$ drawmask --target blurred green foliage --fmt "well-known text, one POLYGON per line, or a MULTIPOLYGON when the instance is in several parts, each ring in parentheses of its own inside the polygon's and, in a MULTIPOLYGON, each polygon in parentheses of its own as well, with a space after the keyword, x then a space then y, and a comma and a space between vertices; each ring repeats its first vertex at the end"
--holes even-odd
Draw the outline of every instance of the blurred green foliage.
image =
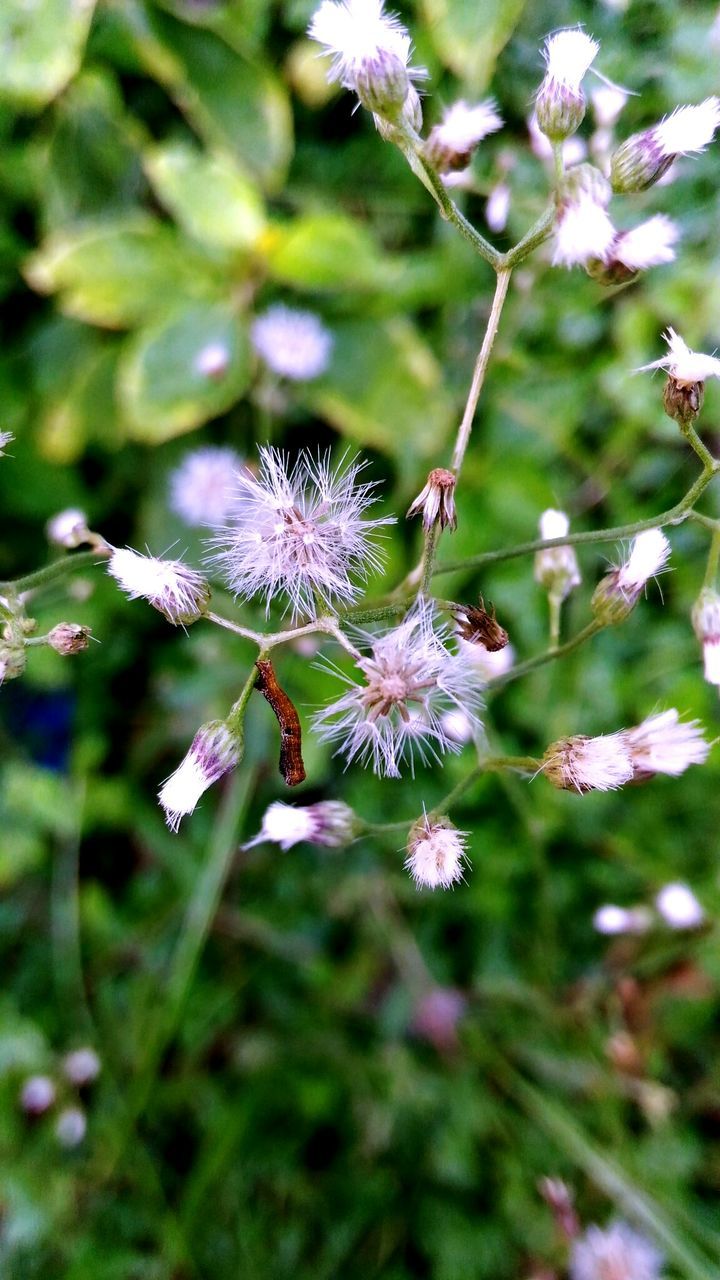
MULTIPOLYGON (((265 845, 231 856, 283 788, 276 771, 276 727, 265 703, 250 704, 244 769, 172 836, 153 798, 203 720, 226 713, 254 658, 245 642, 200 624, 184 636, 141 603, 129 604, 99 568, 36 600, 40 631, 69 615, 102 642, 73 660, 33 650, 25 679, 2 687, 0 942, 5 979, 0 1015, 0 1274, 13 1280, 178 1280, 193 1276, 504 1280, 563 1273, 566 1257, 536 1183, 546 1174, 567 1178, 584 1222, 628 1216, 665 1248, 668 1276, 710 1280, 719 1273, 718 763, 633 791, 579 798, 503 775, 484 778, 457 811, 470 836, 472 871, 454 894, 417 894, 393 839, 360 842, 343 853, 265 845), (54 1118, 76 1091, 66 1084, 52 1114, 31 1122, 18 1106, 23 1081, 84 1042, 97 1047, 104 1070, 87 1097, 88 1137, 73 1151, 57 1144, 54 1118), (607 946, 590 923, 600 902, 647 902, 667 880, 691 883, 713 923, 692 937, 659 932, 607 946), (463 993, 461 1026, 429 1031, 418 1012, 436 985, 463 993), (630 1035, 638 1059, 623 1068, 620 1051, 630 1035)), ((4 0, 0 17, 0 277, 6 326, 0 380, 1 426, 18 437, 0 466, 0 575, 22 574, 47 560, 43 523, 60 508, 77 504, 115 545, 181 550, 198 564, 202 546, 168 510, 167 476, 190 445, 228 442, 251 459, 256 441, 364 450, 383 485, 383 510, 403 513, 431 466, 444 464, 489 308, 492 274, 437 216, 428 195, 348 96, 333 93, 304 35, 312 0, 4 0), (277 298, 316 310, 336 337, 332 366, 320 380, 269 400, 247 338, 252 315, 277 298), (197 354, 216 341, 229 351, 221 379, 197 372, 197 354)), ((683 227, 678 260, 626 289, 605 293, 582 273, 554 270, 543 252, 517 272, 458 496, 460 528, 442 551, 448 562, 533 537, 541 509, 561 505, 583 529, 648 517, 678 500, 697 468, 660 406, 660 382, 629 371, 660 353, 659 332, 670 323, 700 350, 714 350, 720 333, 718 151, 681 164, 679 180, 627 203, 627 226, 648 210, 669 212, 683 227)), ((547 171, 529 150, 525 120, 542 70, 538 50, 548 29, 582 20, 602 42, 601 70, 634 90, 620 122, 623 134, 720 89, 713 3, 634 0, 628 5, 419 0, 400 6, 430 75, 424 109, 430 122, 450 100, 493 92, 507 123, 475 160, 475 194, 459 197, 484 231, 484 197, 504 173, 513 189, 505 248, 521 236, 547 200, 547 171)), ((718 725, 717 691, 704 684, 688 613, 702 581, 708 536, 697 525, 672 532, 674 570, 622 627, 499 694, 487 718, 492 748, 536 753, 567 732, 607 733, 669 704, 718 725)), ((340 795, 371 820, 412 818, 464 776, 468 755, 398 784, 347 772, 307 735, 308 780, 294 801, 340 795)), ((444 597, 492 598, 521 658, 545 647, 547 611, 526 557, 437 579, 444 597)), ((283 649, 277 665, 305 720, 333 687, 304 651, 283 649)), ((567 608, 566 634, 585 624, 592 587, 612 547, 583 550, 584 585, 567 608)), ((370 592, 392 585, 417 559, 417 529, 399 523, 391 538, 388 573, 370 592)), ((720 443, 718 389, 707 388, 705 440, 720 443)), ((262 611, 245 608, 243 620, 263 627, 262 611)), ((720 516, 712 491, 703 510, 720 516)))

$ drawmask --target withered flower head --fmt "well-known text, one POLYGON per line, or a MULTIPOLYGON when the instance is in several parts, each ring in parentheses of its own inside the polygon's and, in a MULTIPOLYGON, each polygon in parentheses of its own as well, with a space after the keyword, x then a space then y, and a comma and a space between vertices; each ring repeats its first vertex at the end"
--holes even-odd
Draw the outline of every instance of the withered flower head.
POLYGON ((478 607, 467 605, 456 605, 453 612, 453 617, 456 623, 458 632, 461 638, 473 644, 481 645, 489 652, 496 652, 504 648, 509 642, 508 632, 497 622, 494 605, 490 605, 491 612, 487 612, 481 595, 478 607))
POLYGON ((424 529, 431 529, 437 522, 442 530, 448 527, 455 531, 457 524, 454 496, 456 477, 451 471, 443 468, 435 468, 429 474, 425 486, 412 503, 407 512, 408 518, 422 513, 424 529))

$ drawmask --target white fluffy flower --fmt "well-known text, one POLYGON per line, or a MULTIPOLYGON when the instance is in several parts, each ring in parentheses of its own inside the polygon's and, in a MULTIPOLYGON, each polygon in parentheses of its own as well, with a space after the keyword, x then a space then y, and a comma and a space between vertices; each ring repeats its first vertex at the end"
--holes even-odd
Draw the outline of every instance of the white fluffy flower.
POLYGON ((291 469, 284 454, 272 448, 261 448, 259 476, 242 469, 237 475, 232 520, 219 530, 211 543, 216 549, 211 558, 223 573, 231 590, 243 600, 263 592, 269 609, 270 600, 281 591, 286 593, 294 616, 300 613, 314 614, 318 597, 327 606, 333 599, 352 600, 359 589, 351 582, 350 573, 358 573, 361 578, 380 565, 379 553, 369 540, 379 527, 391 522, 391 518, 363 519, 366 509, 374 503, 373 484, 358 484, 358 476, 365 463, 351 462, 333 469, 328 455, 315 460, 303 450, 291 469))
POLYGON ((230 358, 230 353, 226 344, 219 341, 212 341, 203 346, 195 357, 194 366, 195 370, 200 376, 210 379, 220 379, 228 369, 230 358))
POLYGON ((219 525, 225 522, 232 508, 236 474, 242 464, 239 455, 230 447, 206 446, 188 452, 170 476, 170 507, 184 522, 192 527, 219 525))
POLYGON ((449 737, 441 722, 444 711, 460 708, 475 721, 481 683, 479 673, 464 655, 455 654, 447 647, 448 631, 437 626, 433 604, 421 597, 402 623, 378 638, 365 632, 362 637, 372 653, 356 663, 364 681, 359 685, 342 675, 349 688, 337 701, 315 714, 314 726, 322 739, 338 743, 337 752, 345 754, 349 763, 356 760, 364 764, 371 762, 376 773, 399 778, 401 761, 407 759, 413 772, 416 754, 423 763, 447 751, 459 751, 459 745, 449 737))
POLYGON ((20 1095, 20 1105, 27 1114, 36 1116, 42 1114, 55 1104, 57 1093, 55 1082, 49 1076, 37 1074, 30 1077, 23 1084, 20 1095))
POLYGON ((559 789, 576 791, 582 795, 590 791, 606 791, 619 788, 631 780, 634 772, 626 735, 622 731, 609 735, 595 737, 577 736, 559 740, 548 747, 543 758, 542 770, 550 782, 559 789))
POLYGON ((614 936, 626 934, 640 934, 646 932, 651 923, 651 915, 644 907, 624 908, 617 905, 608 903, 597 909, 593 917, 593 924, 596 931, 607 936, 614 936))
POLYGON ((255 351, 269 369, 280 376, 296 381, 307 381, 322 376, 329 364, 333 343, 332 336, 317 316, 313 313, 292 308, 280 303, 271 306, 263 313, 255 318, 251 327, 251 338, 255 351))
POLYGON ((705 915, 701 905, 689 886, 681 882, 674 882, 666 885, 660 890, 655 899, 655 904, 660 915, 667 925, 675 929, 690 929, 699 927, 704 923, 705 915))
POLYGON ((430 818, 425 814, 413 827, 409 834, 405 865, 418 887, 447 888, 464 878, 467 834, 458 830, 447 818, 430 818))
POLYGON ((674 247, 680 235, 679 229, 673 220, 659 213, 631 230, 618 233, 607 255, 608 263, 618 262, 630 271, 635 272, 671 262, 675 257, 674 247))
POLYGON ((704 588, 692 611, 692 619, 695 633, 702 647, 705 680, 714 685, 720 686, 720 597, 716 591, 710 588, 704 588))
POLYGON ((703 729, 697 720, 682 722, 676 709, 671 709, 646 719, 638 726, 626 731, 626 736, 635 780, 644 780, 661 773, 677 777, 691 765, 704 763, 710 750, 710 745, 703 736, 703 729))
POLYGON ((639 368, 637 372, 664 368, 680 387, 688 387, 712 377, 720 377, 720 358, 692 351, 681 336, 670 326, 663 335, 668 347, 667 353, 659 359, 639 368))
POLYGON ((189 750, 176 770, 163 784, 158 794, 159 803, 165 811, 166 821, 171 830, 177 832, 182 817, 193 812, 201 796, 208 788, 239 763, 241 756, 241 745, 223 721, 212 721, 201 727, 196 734, 189 750))
POLYGON ((308 35, 324 47, 324 53, 333 58, 328 78, 356 92, 365 106, 382 116, 390 118, 402 109, 413 90, 412 80, 421 78, 426 74, 423 69, 410 67, 411 42, 408 32, 396 16, 385 12, 383 0, 323 0, 310 21, 308 35))
POLYGON ((619 567, 617 580, 619 589, 628 596, 636 595, 643 590, 649 579, 655 576, 665 568, 671 552, 670 543, 661 530, 657 529, 643 530, 633 538, 628 559, 619 567))
POLYGON ((470 106, 461 99, 445 110, 441 122, 433 127, 423 149, 427 160, 442 172, 466 168, 474 150, 484 138, 502 128, 503 122, 494 99, 490 98, 474 106, 470 106))
POLYGON ((702 152, 709 145, 720 123, 720 99, 714 96, 697 105, 679 107, 671 115, 652 127, 633 135, 622 144, 612 156, 610 169, 613 189, 620 194, 646 189, 662 178, 676 156, 702 152))
POLYGON ((341 848, 353 839, 357 823, 356 816, 351 808, 342 802, 324 801, 307 807, 293 806, 280 802, 275 802, 269 806, 263 817, 259 834, 244 847, 249 848, 264 841, 276 843, 285 851, 302 841, 330 848, 341 848))
POLYGON ((588 193, 580 191, 575 198, 565 203, 561 211, 556 228, 556 240, 552 264, 565 266, 584 265, 594 259, 604 259, 616 236, 616 230, 605 208, 588 193))
POLYGON ((616 1221, 604 1229, 594 1225, 589 1227, 582 1237, 573 1243, 570 1258, 570 1280, 660 1280, 660 1273, 663 1263, 663 1256, 652 1243, 623 1221, 616 1221))
POLYGON ((86 542, 89 535, 86 514, 80 509, 69 508, 59 512, 46 523, 46 534, 49 541, 53 544, 68 549, 75 548, 86 542))
POLYGON ((115 548, 108 563, 108 571, 126 593, 130 599, 144 598, 174 625, 185 625, 195 621, 204 613, 210 594, 207 581, 198 573, 179 561, 167 560, 140 554, 128 548, 120 549, 115 548))
POLYGON ((488 197, 485 208, 485 218, 490 229, 496 233, 502 232, 506 227, 510 208, 511 196, 510 188, 506 182, 500 181, 493 187, 488 197))
MULTIPOLYGON (((541 550, 536 553, 534 571, 535 580, 546 588, 549 594, 563 600, 582 581, 576 555, 572 546, 560 546, 541 550)), ((566 535, 569 530, 569 519, 565 513, 554 509, 548 509, 540 516, 539 527, 540 535, 543 540, 552 540, 566 535)))
POLYGON ((85 1112, 79 1106, 68 1106, 61 1111, 57 1118, 55 1125, 55 1135, 61 1146, 71 1149, 79 1145, 85 1137, 87 1129, 87 1120, 85 1112))
POLYGON ((546 75, 550 79, 574 92, 578 92, 584 77, 599 51, 599 43, 579 28, 562 29, 548 37, 545 42, 544 55, 546 63, 546 75))
POLYGON ((9 431, 0 431, 0 457, 4 456, 7 445, 11 443, 15 438, 13 433, 9 431))
POLYGON ((679 107, 669 116, 653 128, 654 139, 665 156, 672 156, 702 152, 710 144, 720 123, 720 98, 712 96, 699 104, 679 107))
POLYGON ((502 648, 491 652, 481 644, 477 644, 458 638, 458 650, 475 670, 480 680, 489 681, 505 674, 512 668, 515 660, 515 650, 511 644, 507 644, 502 648))

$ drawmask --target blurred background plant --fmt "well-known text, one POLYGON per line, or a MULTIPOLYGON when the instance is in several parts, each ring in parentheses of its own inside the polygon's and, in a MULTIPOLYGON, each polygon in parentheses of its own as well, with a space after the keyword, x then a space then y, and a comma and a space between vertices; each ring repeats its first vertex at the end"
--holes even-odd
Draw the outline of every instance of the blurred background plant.
MULTIPOLYGON (((42 632, 70 613, 102 643, 71 659, 40 647, 1 695, 0 943, 6 977, 0 1009, 0 1264, 12 1280, 168 1280, 207 1275, 543 1280, 566 1275, 569 1240, 579 1225, 625 1218, 664 1253, 663 1276, 710 1280, 720 1269, 717 762, 636 791, 580 797, 490 774, 453 815, 468 837, 471 870, 454 893, 418 893, 393 837, 365 839, 345 850, 263 844, 232 857, 284 791, 276 770, 276 725, 260 697, 249 706, 244 769, 205 800, 177 837, 165 828, 154 795, 204 719, 227 712, 254 656, 247 643, 199 624, 185 635, 141 604, 130 604, 98 568, 32 603, 42 632)), ((404 511, 431 467, 445 463, 490 305, 493 274, 437 215, 430 197, 347 94, 337 95, 305 34, 313 0, 5 0, 0 15, 0 281, 7 324, 0 378, 3 429, 16 436, 0 464, 0 576, 6 580, 47 561, 46 520, 63 508, 80 507, 111 542, 200 559, 202 536, 180 520, 171 480, 190 449, 214 444, 254 459, 256 442, 364 451, 383 490, 382 514, 404 511), (269 366, 252 325, 278 303, 314 313, 332 336, 328 367, 311 379, 269 366)), ((661 380, 628 372, 656 357, 668 323, 699 350, 714 350, 720 331, 717 152, 639 199, 648 212, 669 212, 683 229, 675 263, 610 293, 582 273, 553 269, 546 249, 517 271, 457 496, 458 528, 443 551, 453 560, 534 537, 543 509, 567 509, 576 529, 621 524, 669 508, 690 485, 697 464, 662 408, 661 380)), ((713 4, 648 0, 601 4, 418 0, 398 6, 430 75, 424 114, 493 92, 506 125, 483 144, 459 200, 500 249, 515 242, 547 203, 547 163, 530 150, 527 121, 547 30, 583 20, 602 44, 604 73, 637 92, 622 110, 622 136, 717 90, 720 29, 713 4)), ((668 704, 717 725, 717 690, 705 682, 689 614, 702 584, 708 540, 701 527, 672 530, 674 571, 623 626, 501 692, 493 702, 494 746, 534 755, 565 734, 610 732, 668 704)), ((373 821, 417 816, 464 774, 459 759, 399 783, 340 768, 309 734, 300 803, 341 797, 373 821)), ((441 579, 447 597, 492 599, 520 658, 547 644, 547 604, 527 557, 441 579)), ((333 690, 304 643, 282 650, 281 673, 305 719, 333 690)), ((568 628, 580 627, 611 548, 577 548, 585 583, 567 603, 568 628)), ((388 585, 416 563, 418 529, 401 523, 389 534, 388 585)), ((607 117, 596 103, 577 136, 591 156, 608 150, 607 117)), ((707 443, 720 445, 720 391, 710 384, 702 421, 707 443)), ((246 606, 247 625, 263 627, 262 609, 246 606)), ((720 516, 712 489, 702 509, 720 516)))

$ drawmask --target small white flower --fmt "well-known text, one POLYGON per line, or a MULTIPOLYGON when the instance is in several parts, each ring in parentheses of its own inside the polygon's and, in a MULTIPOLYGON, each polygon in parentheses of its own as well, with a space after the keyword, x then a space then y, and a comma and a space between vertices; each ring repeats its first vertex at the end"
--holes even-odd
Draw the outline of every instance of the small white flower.
POLYGON ((628 99, 627 91, 618 86, 611 84, 600 84, 592 90, 590 95, 594 114, 598 127, 609 130, 616 123, 628 99))
POLYGON ((361 685, 342 675, 349 688, 337 701, 315 714, 314 727, 324 741, 338 741, 337 753, 345 754, 349 762, 371 763, 376 773, 399 778, 401 761, 408 758, 412 773, 416 754, 423 763, 448 751, 459 751, 459 745, 449 737, 442 724, 443 712, 460 707, 476 724, 475 711, 479 703, 480 675, 464 656, 453 653, 447 646, 447 630, 436 625, 434 605, 421 597, 401 624, 380 637, 361 632, 361 637, 371 648, 371 655, 358 661, 357 666, 364 679, 361 685))
POLYGON ((130 599, 144 598, 174 625, 187 625, 197 620, 204 612, 210 594, 207 582, 201 575, 181 562, 142 555, 128 548, 120 549, 115 548, 108 563, 108 571, 126 593, 130 599))
POLYGON ((426 814, 413 826, 409 834, 405 866, 419 887, 448 888, 464 878, 464 871, 467 859, 466 855, 467 833, 459 831, 447 818, 430 819, 426 814))
POLYGON ((87 1129, 87 1119, 84 1111, 79 1106, 71 1106, 63 1109, 58 1116, 55 1125, 55 1135, 61 1146, 71 1149, 79 1145, 85 1137, 87 1129))
POLYGON ((705 680, 714 685, 720 686, 720 597, 717 592, 709 588, 704 588, 692 611, 692 619, 695 633, 702 647, 705 680))
POLYGON ((101 1069, 101 1063, 98 1055, 91 1047, 83 1047, 67 1054, 63 1060, 62 1068, 65 1076, 69 1082, 77 1087, 86 1086, 96 1079, 101 1069))
MULTIPOLYGON (((582 581, 576 555, 572 546, 560 546, 536 552, 534 574, 535 580, 547 590, 549 594, 563 600, 567 597, 574 587, 578 586, 582 581)), ((566 535, 569 530, 569 520, 566 513, 548 508, 540 517, 539 527, 541 539, 552 540, 566 535)))
POLYGON ((402 109, 412 88, 412 80, 424 77, 425 70, 410 67, 411 41, 408 33, 396 16, 385 13, 383 0, 322 0, 311 21, 308 36, 324 46, 323 52, 333 58, 328 78, 357 93, 364 105, 371 110, 389 118, 402 109))
POLYGON ((0 457, 4 456, 7 445, 11 443, 15 438, 13 433, 9 431, 0 431, 0 457))
POLYGON ((629 596, 635 595, 642 591, 649 580, 664 569, 670 556, 671 550, 670 543, 664 534, 658 529, 652 529, 639 532, 633 540, 628 558, 618 569, 618 588, 629 596))
POLYGON ((188 752, 176 770, 163 784, 158 794, 159 803, 165 811, 166 822, 171 829, 177 833, 182 817, 193 812, 201 796, 207 789, 238 764, 241 757, 241 745, 223 721, 211 721, 199 729, 188 752))
POLYGON ((328 367, 333 345, 333 337, 314 313, 288 307, 283 304, 275 304, 255 318, 251 327, 251 338, 255 351, 272 372, 294 381, 309 381, 322 375, 328 367))
POLYGON ((506 182, 501 181, 493 187, 487 200, 485 210, 485 218, 490 229, 496 233, 502 232, 506 227, 510 210, 511 194, 510 188, 506 182))
POLYGON ((669 347, 666 355, 657 360, 639 368, 637 372, 664 368, 680 387, 690 387, 711 377, 720 377, 720 358, 692 351, 681 336, 670 326, 662 336, 669 347))
POLYGON ((275 802, 270 805, 263 816, 260 833, 244 847, 249 848, 264 841, 276 842, 284 852, 300 841, 331 848, 339 848, 351 842, 354 837, 357 820, 353 810, 341 802, 328 801, 305 807, 287 805, 281 802, 275 802))
POLYGON ((710 745, 703 736, 703 728, 697 720, 682 722, 676 709, 670 709, 664 712, 648 718, 638 726, 626 731, 626 736, 635 780, 645 780, 661 773, 677 777, 691 765, 704 763, 710 750, 710 745))
POLYGON ((610 263, 618 262, 632 272, 644 270, 673 261, 675 257, 674 247, 680 235, 679 229, 673 220, 659 213, 631 230, 618 233, 608 252, 606 261, 610 263))
POLYGON ((194 363, 194 369, 200 376, 210 379, 220 379, 228 369, 230 358, 230 353, 226 343, 214 341, 206 344, 196 355, 194 363))
POLYGON ((580 191, 574 199, 564 204, 557 223, 555 251, 553 257, 553 265, 584 265, 594 259, 604 259, 616 236, 616 230, 605 208, 588 193, 580 191))
POLYGON ((351 572, 363 577, 380 566, 380 554, 370 540, 381 526, 392 522, 391 518, 363 519, 364 513, 375 501, 373 484, 358 484, 358 476, 365 464, 354 461, 331 468, 329 455, 315 460, 303 450, 291 470, 285 455, 272 448, 260 448, 259 476, 242 469, 237 475, 232 520, 219 529, 211 544, 216 550, 209 558, 221 569, 231 590, 243 600, 264 592, 269 609, 270 600, 281 591, 286 592, 293 615, 315 613, 317 597, 328 607, 333 599, 352 600, 359 590, 350 579, 351 572))
POLYGON ((503 675, 512 668, 515 660, 515 652, 513 647, 510 643, 500 649, 490 652, 482 645, 474 643, 458 638, 458 650, 466 660, 475 670, 480 680, 484 682, 503 675))
POLYGON ((75 548, 86 542, 89 535, 87 517, 83 511, 79 509, 70 508, 59 512, 46 523, 46 534, 48 539, 52 544, 69 549, 75 548))
POLYGON ((433 127, 423 148, 426 158, 441 172, 466 168, 473 152, 484 138, 502 128, 503 122, 494 99, 490 98, 472 107, 460 100, 445 110, 441 122, 433 127))
POLYGON ((577 736, 559 740, 548 747, 543 758, 542 771, 551 783, 559 789, 572 790, 582 794, 592 791, 606 791, 616 789, 624 785, 632 779, 634 772, 626 736, 622 731, 610 735, 594 737, 577 736))
POLYGON ((581 1238, 573 1243, 570 1258, 570 1280, 659 1280, 664 1258, 652 1243, 623 1221, 616 1221, 604 1229, 597 1226, 590 1226, 581 1238))
POLYGON ((705 914, 701 905, 689 886, 680 882, 674 882, 666 885, 660 890, 655 899, 657 910, 666 924, 675 929, 687 929, 698 928, 704 923, 705 914))
POLYGON ((595 913, 593 917, 593 924, 596 931, 607 936, 613 936, 627 934, 641 934, 647 931, 651 923, 652 918, 647 909, 642 907, 630 908, 624 908, 614 904, 604 904, 595 913))
POLYGON ((45 1075, 35 1075, 28 1078, 23 1084, 20 1096, 20 1104, 22 1108, 28 1115, 35 1116, 40 1115, 52 1107, 56 1099, 57 1092, 55 1082, 49 1077, 45 1075))
POLYGON ((170 476, 170 507, 184 522, 192 527, 223 524, 231 511, 236 475, 242 464, 240 456, 230 447, 205 446, 188 452, 170 476))
POLYGON ((720 123, 720 98, 710 97, 700 104, 679 107, 652 130, 655 141, 665 156, 673 156, 702 152, 710 144, 720 123))
POLYGON ((548 37, 545 42, 544 55, 546 63, 546 74, 548 78, 576 93, 579 91, 583 78, 597 55, 600 47, 599 43, 579 28, 562 29, 548 37))

